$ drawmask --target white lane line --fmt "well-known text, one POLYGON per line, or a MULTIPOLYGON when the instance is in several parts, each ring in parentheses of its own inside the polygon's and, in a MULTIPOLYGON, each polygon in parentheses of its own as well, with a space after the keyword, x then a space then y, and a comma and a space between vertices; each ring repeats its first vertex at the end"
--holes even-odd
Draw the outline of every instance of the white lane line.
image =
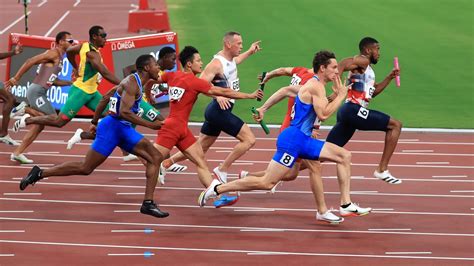
POLYGON ((417 165, 447 165, 451 163, 448 162, 416 162, 417 165))
POLYGON ((435 175, 431 177, 434 178, 466 178, 469 176, 465 175, 445 175, 441 176, 439 175, 435 175))
POLYGON ((352 191, 349 193, 354 194, 358 194, 373 193, 378 193, 378 191, 352 191))
POLYGON ((260 229, 242 229, 239 231, 244 232, 285 232, 285 230, 283 229, 262 229, 264 230, 260 229))
POLYGON ((60 19, 52 26, 44 36, 44 37, 48 37, 51 33, 66 17, 70 12, 69 10, 67 11, 66 11, 60 19))
POLYGON ((123 166, 145 166, 143 164, 139 163, 124 163, 119 165, 123 166))
POLYGON ((138 210, 114 210, 114 213, 137 213, 140 211, 138 210))
POLYGON ((410 231, 413 229, 407 228, 376 228, 372 229, 367 229, 370 231, 410 231))
MULTIPOLYGON (((16 24, 24 18, 24 15, 21 15, 18 19, 13 22, 2 30, 0 31, 0 35, 6 32, 7 31, 16 24)), ((32 11, 30 11, 26 14, 29 15, 30 15, 32 11)))
POLYGON ((459 260, 474 261, 474 258, 468 257, 439 257, 417 256, 396 256, 384 255, 362 254, 320 253, 289 252, 283 252, 279 251, 277 252, 258 250, 240 250, 218 249, 190 248, 167 247, 153 246, 141 246, 119 245, 93 244, 91 243, 87 244, 79 243, 55 242, 26 241, 12 240, 6 240, 0 239, 0 243, 25 244, 45 245, 60 246, 70 246, 89 247, 112 248, 144 249, 155 250, 166 250, 183 251, 206 252, 231 253, 250 254, 248 253, 257 254, 287 255, 306 256, 315 256, 338 257, 353 257, 376 258, 394 258, 417 259, 442 260, 459 260))
POLYGON ((399 141, 404 141, 413 142, 417 142, 420 140, 418 139, 399 139, 399 141))
POLYGON ((474 190, 451 190, 453 191, 449 191, 452 193, 474 193, 474 190))
MULTIPOLYGON (((21 180, 24 178, 20 177, 13 177, 12 180, 21 180)), ((44 178, 41 180, 48 180, 48 178, 44 178)))
POLYGON ((118 177, 119 180, 144 180, 147 178, 145 177, 118 177))
POLYGON ((60 152, 56 151, 38 151, 34 152, 28 152, 27 155, 33 155, 40 154, 38 155, 47 154, 60 154, 60 152))
POLYGON ((0 230, 0 233, 23 233, 26 231, 24 230, 0 230))
POLYGON ((46 3, 47 3, 47 0, 44 0, 38 4, 37 7, 41 7, 42 6, 46 3))
POLYGON ((385 252, 385 254, 390 255, 412 255, 421 254, 419 255, 426 254, 432 254, 432 252, 385 252))
POLYGON ((412 152, 419 153, 426 153, 424 152, 429 153, 427 152, 431 153, 435 151, 433 150, 402 150, 402 152, 407 153, 414 153, 412 152))
MULTIPOLYGON (((8 198, 0 198, 0 200, 11 201, 17 201, 38 202, 63 203, 74 204, 106 205, 132 206, 141 206, 141 204, 135 203, 104 202, 84 201, 57 200, 34 199, 8 198)), ((474 216, 474 213, 456 213, 426 212, 422 212, 418 211, 412 212, 388 211, 374 211, 374 213, 393 214, 421 215, 429 215, 452 216, 474 216)), ((282 211, 305 212, 315 212, 315 209, 307 209, 285 208, 269 208, 278 211, 282 211)), ((176 208, 188 208, 199 209, 200 207, 196 205, 183 205, 163 204, 159 205, 163 207, 176 208)), ((229 206, 228 209, 241 209, 256 208, 254 207, 243 207, 229 206)), ((214 206, 205 206, 204 208, 214 209, 214 206)))
POLYGON ((155 230, 151 229, 143 229, 139 230, 111 230, 112 233, 135 233, 137 232, 142 233, 147 232, 152 233, 150 232, 155 232, 155 230))
POLYGON ((141 192, 119 192, 121 193, 116 193, 116 195, 142 195, 145 193, 141 192))
POLYGON ((31 210, 0 210, 0 213, 32 213, 35 211, 31 210))
POLYGON ((76 0, 75 5, 74 3, 73 7, 76 7, 80 4, 81 0, 76 0))
POLYGON ((394 209, 392 208, 374 208, 371 210, 376 211, 394 211, 394 209))
POLYGON ((74 220, 43 219, 33 218, 6 217, 0 217, 0 220, 15 221, 31 221, 42 222, 61 223, 84 224, 93 224, 118 225, 129 226, 134 225, 138 226, 157 227, 183 228, 210 229, 219 229, 234 230, 251 229, 256 230, 267 229, 272 230, 276 229, 279 230, 281 229, 290 232, 302 232, 319 233, 323 232, 328 233, 336 233, 373 234, 405 235, 414 235, 437 236, 446 236, 469 237, 474 237, 474 234, 453 233, 411 232, 391 232, 383 231, 351 230, 321 229, 288 228, 251 227, 235 226, 211 225, 179 224, 162 224, 154 223, 152 224, 142 223, 120 222, 106 221, 74 220))
POLYGON ((276 209, 264 208, 249 208, 247 209, 234 209, 235 212, 274 212, 275 210, 276 209))
POLYGON ((10 257, 15 256, 15 254, 0 254, 0 257, 10 257))
POLYGON ((110 253, 106 255, 111 256, 143 256, 147 257, 148 256, 153 256, 156 254, 152 253, 110 253))
POLYGON ((3 195, 8 196, 38 196, 43 194, 41 193, 3 193, 3 195))

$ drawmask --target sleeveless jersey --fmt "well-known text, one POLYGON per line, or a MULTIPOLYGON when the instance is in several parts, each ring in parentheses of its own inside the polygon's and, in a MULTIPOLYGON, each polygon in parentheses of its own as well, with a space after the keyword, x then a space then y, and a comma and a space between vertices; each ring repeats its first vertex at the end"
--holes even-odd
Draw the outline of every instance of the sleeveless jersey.
MULTIPOLYGON (((299 98, 299 93, 295 99, 294 111, 293 118, 291 122, 290 126, 295 127, 301 130, 306 136, 311 136, 313 128, 314 123, 317 118, 316 112, 314 111, 313 104, 303 103, 299 98)), ((313 77, 319 80, 317 76, 313 77)))
MULTIPOLYGON (((117 89, 114 94, 110 99, 109 106, 109 112, 111 116, 117 119, 122 123, 127 125, 131 125, 132 124, 128 121, 124 120, 120 117, 120 107, 121 97, 122 97, 119 93, 117 89)), ((132 113, 138 114, 138 113, 140 109, 140 103, 142 99, 143 91, 143 89, 140 77, 139 77, 138 73, 134 73, 133 75, 135 78, 137 82, 139 87, 140 93, 139 97, 136 99, 131 109, 132 113)), ((122 91, 123 94, 125 89, 125 87, 122 91)))
POLYGON ((63 65, 63 61, 61 57, 58 64, 53 64, 53 66, 46 66, 45 64, 41 64, 38 66, 37 73, 33 81, 33 83, 39 85, 45 89, 49 89, 53 84, 53 83, 57 78, 59 73, 62 69, 63 65))
POLYGON ((370 101, 375 90, 374 86, 375 84, 375 74, 373 70, 370 65, 369 65, 363 74, 354 74, 350 73, 348 81, 349 83, 353 83, 351 87, 348 91, 346 102, 350 102, 361 105, 362 107, 367 108, 370 101))
POLYGON ((86 53, 90 51, 95 51, 99 53, 99 50, 89 43, 83 43, 80 50, 80 61, 78 69, 79 76, 73 84, 76 87, 82 90, 87 94, 91 94, 97 91, 97 88, 102 78, 100 74, 97 70, 92 67, 91 63, 87 61, 87 57, 86 53))
MULTIPOLYGON (((237 67, 235 60, 229 61, 227 59, 220 55, 214 55, 214 59, 218 59, 221 63, 223 67, 223 76, 221 75, 216 75, 213 80, 212 83, 216 86, 233 89, 235 91, 239 91, 240 89, 237 67)), ((231 103, 235 103, 235 99, 230 99, 231 103)))

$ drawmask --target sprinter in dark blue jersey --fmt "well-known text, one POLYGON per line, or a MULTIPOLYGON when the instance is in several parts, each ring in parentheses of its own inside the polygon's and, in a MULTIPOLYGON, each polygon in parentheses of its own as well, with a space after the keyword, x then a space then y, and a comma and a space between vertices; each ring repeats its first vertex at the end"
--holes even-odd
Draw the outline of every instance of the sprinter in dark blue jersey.
MULTIPOLYGON (((150 55, 143 55, 137 58, 136 63, 137 72, 128 76, 118 85, 115 93, 110 99, 109 115, 107 116, 98 124, 96 132, 96 138, 86 156, 84 161, 80 162, 67 162, 49 169, 41 169, 35 165, 28 175, 20 181, 20 189, 24 190, 28 185, 33 184, 45 177, 58 176, 81 175, 90 175, 98 166, 102 164, 117 146, 128 152, 138 155, 147 161, 146 166, 146 177, 147 177, 144 201, 140 209, 141 213, 161 218, 167 217, 169 214, 160 210, 154 202, 153 198, 158 176, 159 164, 163 159, 159 151, 154 148, 152 144, 132 127, 132 124, 144 126, 155 130, 161 128, 162 122, 158 120, 151 122, 144 120, 137 115, 139 109, 139 105, 143 95, 143 85, 150 79, 156 79, 159 71, 158 65, 154 57, 150 55)), ((102 112, 98 111, 95 116, 99 117, 102 112)))
POLYGON ((317 166, 316 160, 336 162, 341 194, 341 205, 340 212, 341 216, 361 215, 368 214, 372 208, 362 208, 351 202, 350 195, 350 170, 351 156, 350 152, 334 144, 311 138, 312 129, 316 118, 324 121, 336 111, 347 94, 347 87, 343 86, 338 74, 337 63, 335 56, 332 52, 322 51, 316 54, 313 60, 314 77, 301 87, 295 101, 294 116, 289 128, 285 129, 279 136, 277 140, 277 150, 263 177, 250 176, 224 184, 216 180, 202 193, 199 199, 200 206, 205 205, 206 201, 222 193, 233 191, 269 190, 292 171, 299 171, 299 159, 306 160, 310 171, 310 180, 318 211, 316 215, 317 220, 333 223, 340 223, 344 219, 331 213, 326 207, 324 198, 322 181, 319 175, 314 173, 313 168, 317 166), (330 80, 334 82, 333 89, 336 96, 334 101, 328 102, 326 97, 325 86, 330 80))

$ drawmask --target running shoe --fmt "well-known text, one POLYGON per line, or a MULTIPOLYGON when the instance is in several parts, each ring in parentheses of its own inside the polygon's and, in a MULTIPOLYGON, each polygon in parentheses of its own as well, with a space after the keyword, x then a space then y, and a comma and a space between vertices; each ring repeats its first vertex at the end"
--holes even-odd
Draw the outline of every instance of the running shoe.
POLYGON ((43 178, 42 175, 42 171, 38 166, 34 166, 27 176, 23 178, 20 182, 20 190, 24 190, 29 184, 34 185, 35 183, 43 178))
POLYGON ((163 163, 161 163, 160 166, 158 174, 158 179, 160 184, 163 185, 165 184, 165 180, 166 172, 167 172, 166 168, 163 167, 163 163))
POLYGON ((22 164, 32 164, 34 161, 30 159, 29 159, 23 154, 15 155, 13 152, 10 157, 11 161, 17 161, 21 163, 22 164))
POLYGON ((222 208, 220 207, 230 206, 234 204, 238 201, 240 197, 238 196, 231 196, 224 194, 222 195, 221 195, 219 199, 215 200, 213 204, 216 208, 222 208))
POLYGON ((14 125, 13 126, 13 132, 17 133, 18 131, 19 133, 20 128, 22 128, 26 127, 26 119, 30 117, 30 115, 28 114, 24 114, 19 120, 15 121, 14 125))
POLYGON ((215 187, 223 183, 216 179, 214 179, 211 183, 208 188, 201 193, 198 199, 198 203, 200 207, 206 206, 205 205, 207 200, 217 197, 217 193, 215 191, 215 187))
POLYGON ((67 147, 68 150, 72 148, 75 144, 80 142, 82 140, 81 137, 81 133, 84 131, 80 128, 78 128, 72 137, 68 140, 67 147))
POLYGON ((2 142, 8 145, 17 146, 21 145, 16 141, 14 140, 7 134, 8 135, 6 135, 2 137, 0 137, 0 142, 2 142))
POLYGON ((350 203, 350 205, 344 208, 342 207, 340 207, 340 215, 344 217, 353 216, 361 216, 369 214, 372 210, 372 208, 362 208, 358 206, 358 205, 354 203, 350 203))
POLYGON ((177 163, 175 163, 173 164, 165 170, 168 172, 173 172, 177 173, 178 172, 182 172, 186 170, 187 170, 188 167, 184 165, 181 165, 177 163))
POLYGON ((136 155, 132 154, 127 154, 129 155, 123 156, 123 161, 126 162, 137 160, 138 160, 138 157, 136 155))
POLYGON ((387 170, 386 170, 382 172, 381 173, 376 170, 374 172, 374 177, 375 177, 384 181, 390 184, 401 184, 402 182, 403 181, 391 175, 391 173, 387 170))
POLYGON ((325 214, 320 214, 318 211, 316 214, 316 219, 319 221, 328 222, 326 223, 335 224, 339 224, 343 222, 344 220, 345 219, 334 214, 330 211, 329 210, 324 213, 325 214))
POLYGON ((16 116, 21 116, 25 114, 25 110, 27 106, 27 103, 23 101, 20 104, 13 108, 11 112, 10 113, 10 118, 12 118, 16 116))
POLYGON ((140 212, 143 214, 150 215, 159 218, 164 218, 169 216, 169 213, 162 211, 158 208, 157 204, 153 201, 149 202, 143 202, 142 207, 141 205, 140 212))
POLYGON ((217 178, 221 183, 226 183, 227 181, 227 172, 220 171, 218 166, 213 169, 213 171, 217 178))

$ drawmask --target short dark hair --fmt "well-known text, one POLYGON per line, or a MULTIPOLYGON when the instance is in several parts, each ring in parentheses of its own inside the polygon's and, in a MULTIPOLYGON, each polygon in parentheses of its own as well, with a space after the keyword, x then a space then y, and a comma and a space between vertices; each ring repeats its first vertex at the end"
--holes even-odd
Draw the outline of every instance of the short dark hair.
POLYGON ((103 30, 103 27, 102 26, 94 25, 96 26, 92 26, 89 30, 89 39, 92 39, 93 37, 93 35, 97 35, 99 34, 99 30, 103 30))
POLYGON ((136 59, 135 65, 137 70, 138 71, 143 71, 144 67, 150 63, 150 60, 154 59, 154 56, 153 56, 149 54, 145 54, 140 56, 136 59))
POLYGON ((63 39, 66 35, 70 35, 72 34, 66 31, 62 31, 58 33, 55 38, 55 42, 58 43, 59 43, 59 41, 63 39))
POLYGON ((234 31, 229 31, 230 32, 226 32, 224 35, 224 38, 229 37, 231 37, 235 35, 241 36, 242 35, 238 32, 234 31))
POLYGON ((336 57, 334 53, 330 51, 324 50, 323 50, 316 53, 313 60, 313 69, 314 73, 317 73, 321 65, 322 66, 326 66, 330 63, 330 59, 336 59, 336 57))
POLYGON ((187 62, 189 62, 193 60, 194 54, 199 53, 199 52, 195 47, 189 46, 187 46, 180 52, 179 57, 179 61, 180 61, 182 66, 185 67, 187 62))
POLYGON ((161 48, 159 52, 158 59, 159 60, 166 56, 166 55, 176 53, 175 49, 173 49, 173 48, 169 46, 164 46, 166 47, 161 48))
POLYGON ((364 37, 359 43, 359 51, 361 51, 362 52, 364 48, 365 48, 370 45, 375 44, 379 43, 378 42, 377 40, 371 37, 364 37))

